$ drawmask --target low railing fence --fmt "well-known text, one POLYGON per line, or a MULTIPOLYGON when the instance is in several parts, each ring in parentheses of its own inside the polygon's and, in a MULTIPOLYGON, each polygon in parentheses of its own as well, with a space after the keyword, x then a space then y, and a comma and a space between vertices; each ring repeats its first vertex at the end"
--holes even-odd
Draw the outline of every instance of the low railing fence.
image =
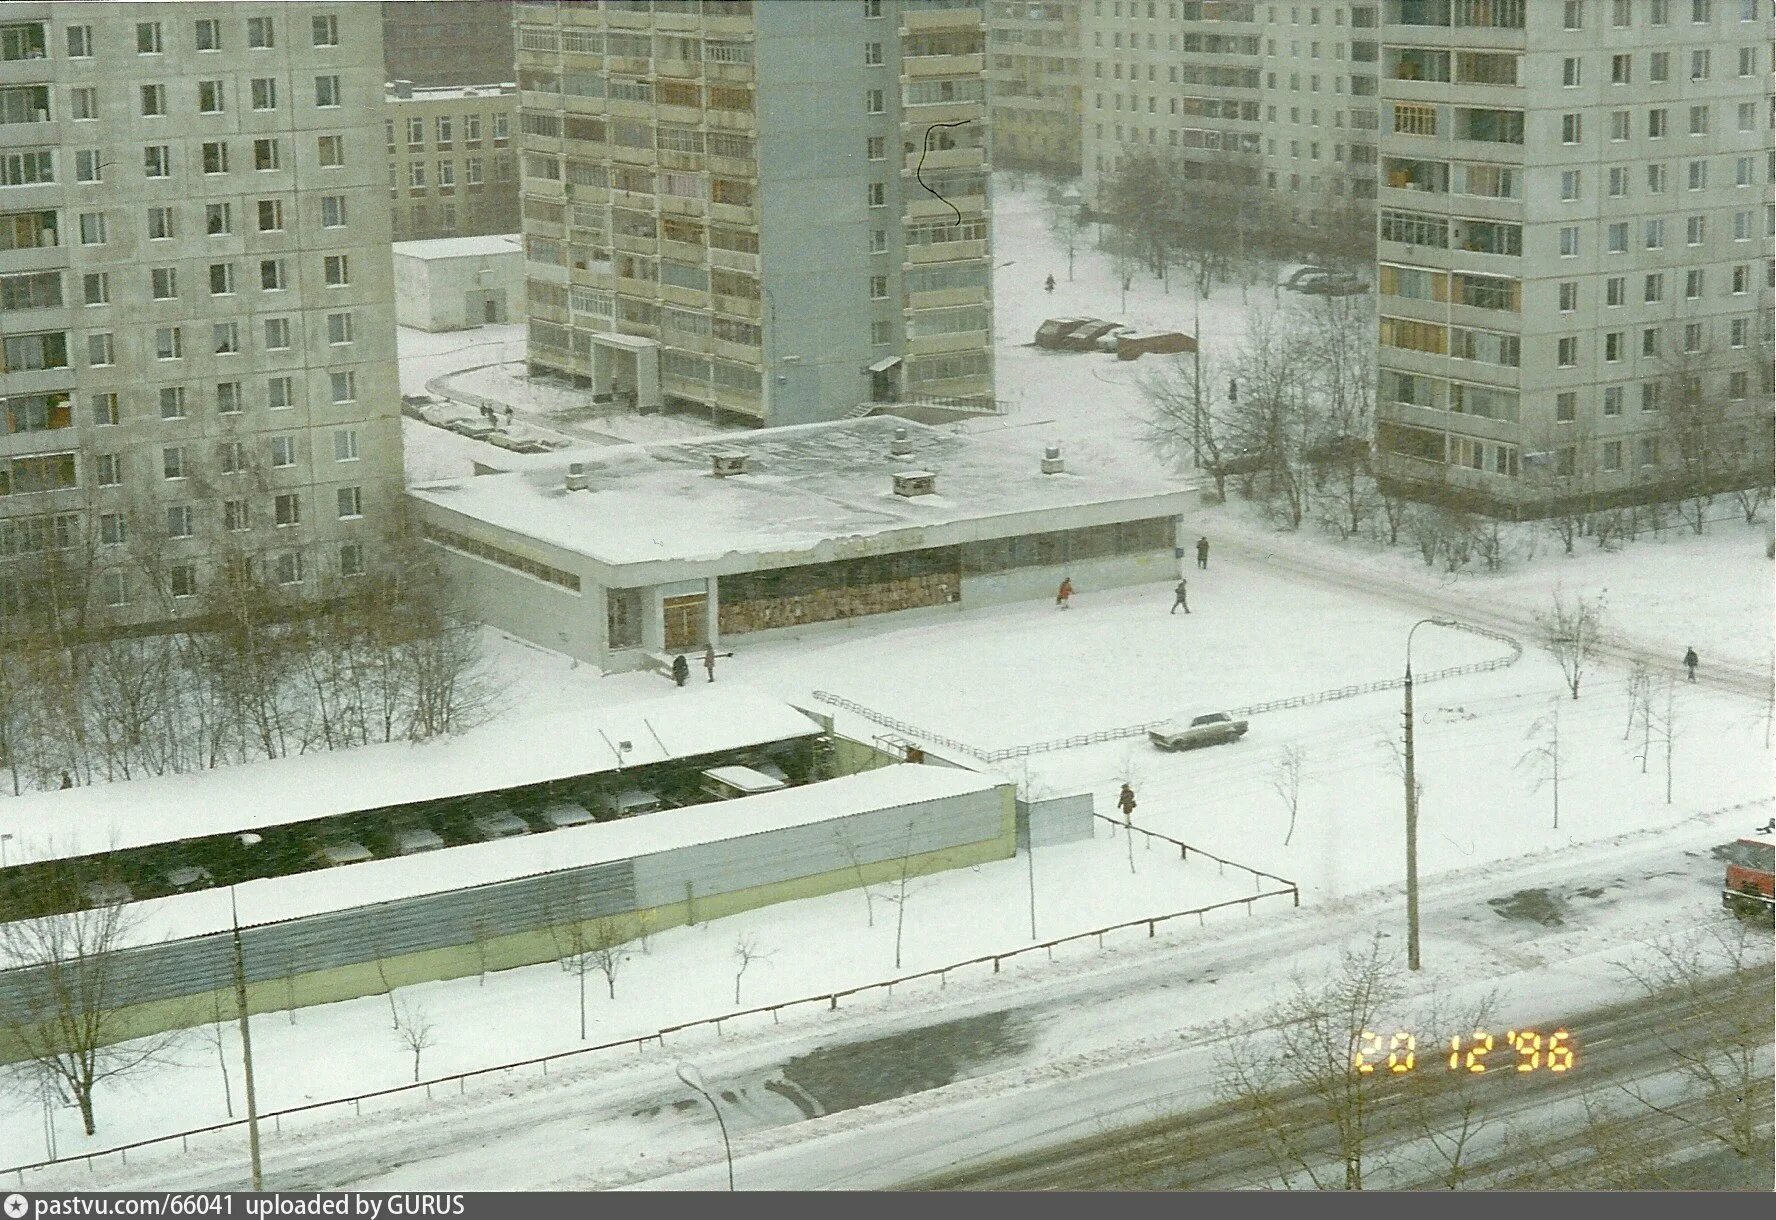
MULTIPOLYGON (((1174 717, 997 749, 986 749, 928 730, 827 691, 815 690, 812 696, 822 702, 846 710, 912 738, 952 749, 984 762, 1000 762, 1032 755, 1145 735, 1152 730, 1176 723, 1174 717)), ((1324 703, 1402 687, 1403 676, 1326 689, 1306 694, 1275 699, 1223 710, 1235 717, 1324 703)), ((1414 676, 1415 685, 1507 668, 1521 659, 1523 644, 1507 634, 1463 623, 1463 630, 1509 645, 1510 653, 1483 661, 1429 671, 1414 676)))

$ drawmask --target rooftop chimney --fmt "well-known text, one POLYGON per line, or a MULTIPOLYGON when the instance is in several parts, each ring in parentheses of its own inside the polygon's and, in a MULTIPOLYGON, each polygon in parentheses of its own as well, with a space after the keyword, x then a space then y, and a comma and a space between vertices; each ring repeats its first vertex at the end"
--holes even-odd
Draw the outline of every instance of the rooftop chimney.
POLYGON ((411 99, 413 95, 413 84, 412 80, 399 79, 392 82, 395 95, 398 99, 411 99))
POLYGON ((935 473, 915 470, 895 473, 892 477, 893 491, 896 495, 909 498, 933 494, 935 490, 935 473))
POLYGON ((746 473, 748 464, 748 454, 739 451, 712 452, 712 474, 716 477, 726 477, 746 473))
POLYGON ((906 428, 902 427, 896 427, 890 449, 890 457, 910 457, 913 453, 913 447, 906 428))
POLYGON ((1059 445, 1050 445, 1045 447, 1041 463, 1041 471, 1045 474, 1055 474, 1064 472, 1065 466, 1059 445))
POLYGON ((564 488, 568 491, 587 490, 589 482, 584 463, 580 462, 573 462, 568 465, 564 488))

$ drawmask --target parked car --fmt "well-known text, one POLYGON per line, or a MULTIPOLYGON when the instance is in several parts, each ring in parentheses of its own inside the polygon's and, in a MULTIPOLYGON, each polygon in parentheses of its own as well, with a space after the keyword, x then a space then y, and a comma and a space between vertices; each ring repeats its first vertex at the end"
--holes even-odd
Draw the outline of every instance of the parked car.
POLYGON ((474 818, 472 824, 483 840, 493 840, 524 835, 529 833, 529 827, 522 819, 511 813, 502 811, 490 813, 474 818))
POLYGON ((1776 906, 1776 838, 1765 831, 1738 839, 1715 850, 1726 862, 1722 894, 1723 905, 1741 917, 1768 920, 1776 906))
POLYGON ((1036 331, 1035 342, 1038 347, 1053 349, 1061 349, 1063 338, 1078 328, 1095 321, 1088 317, 1070 317, 1045 320, 1036 331))
POLYGON ((363 844, 353 840, 344 840, 322 846, 319 853, 322 862, 329 866, 338 866, 371 860, 375 857, 363 844))
POLYGON ((785 780, 748 766, 723 766, 703 771, 700 778, 700 789, 704 794, 717 799, 727 799, 778 790, 787 786, 785 780))
POLYGON ((402 856, 412 855, 441 849, 446 846, 444 840, 433 830, 421 827, 394 831, 392 837, 397 853, 402 856))
POLYGON ((1300 291, 1313 295, 1341 296, 1361 294, 1369 291, 1370 285, 1355 275, 1336 274, 1323 277, 1311 277, 1301 285, 1300 291))
POLYGON ((590 824, 595 821, 593 815, 583 806, 573 802, 564 801, 551 804, 543 809, 540 817, 550 828, 559 829, 590 824))
POLYGON ((1322 466, 1344 465, 1366 466, 1370 456, 1370 443, 1366 437, 1351 435, 1335 435, 1326 437, 1309 447, 1304 453, 1305 458, 1311 465, 1322 466))
POLYGON ((637 787, 602 794, 600 801, 601 809, 606 816, 602 820, 620 818, 658 811, 665 806, 659 794, 637 787))
POLYGON ((1099 319, 1092 319, 1084 325, 1075 329, 1061 338, 1060 345, 1064 350, 1088 351, 1095 350, 1098 339, 1122 328, 1120 324, 1099 319))
POLYGON ((550 446, 536 439, 527 437, 514 437, 502 431, 495 431, 485 438, 492 445, 511 452, 527 454, 550 452, 550 446))
POLYGON ((1258 449, 1225 448, 1220 450, 1218 457, 1211 457, 1206 466, 1212 474, 1229 475, 1253 474, 1263 469, 1269 460, 1265 451, 1258 449))
POLYGON ((1248 721, 1234 720, 1224 712, 1196 716, 1186 727, 1167 725, 1149 731, 1150 742, 1161 750, 1171 752, 1236 741, 1248 731, 1248 721))
POLYGON ((453 420, 447 426, 448 430, 475 439, 487 439, 495 430, 494 426, 482 417, 466 417, 453 420))
POLYGON ((1133 333, 1133 327, 1117 324, 1097 338, 1093 344, 1097 351, 1115 354, 1119 349, 1119 343, 1128 335, 1133 333))
POLYGON ((1279 286, 1288 290, 1303 291, 1307 283, 1329 278, 1334 274, 1330 268, 1314 265, 1301 265, 1293 268, 1283 279, 1279 280, 1279 286))
POLYGON ((1120 360, 1131 361, 1150 353, 1160 354, 1191 353, 1197 350, 1196 339, 1180 332, 1156 332, 1138 333, 1130 332, 1119 335, 1115 351, 1120 360))
POLYGON ((214 883, 214 877, 208 869, 200 866, 183 866, 170 869, 163 875, 166 886, 175 892, 184 892, 211 887, 214 883))
POLYGON ((88 884, 81 891, 82 896, 89 907, 119 906, 134 901, 134 896, 129 886, 117 881, 96 881, 88 884))

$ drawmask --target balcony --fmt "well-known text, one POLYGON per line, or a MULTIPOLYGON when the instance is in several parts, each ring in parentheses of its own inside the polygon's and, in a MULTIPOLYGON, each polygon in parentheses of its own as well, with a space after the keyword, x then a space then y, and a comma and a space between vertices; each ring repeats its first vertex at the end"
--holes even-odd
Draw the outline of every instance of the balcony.
POLYGON ((760 273, 759 255, 754 253, 735 251, 714 247, 710 247, 707 252, 709 265, 714 268, 732 270, 756 276, 760 273))
POLYGON ((701 114, 704 122, 712 129, 737 132, 750 135, 756 132, 756 120, 753 110, 734 110, 707 108, 701 114))
POLYGON ((706 205, 704 200, 674 195, 662 194, 658 196, 660 214, 701 218, 705 214, 706 205))
POLYGON ((757 215, 753 206, 711 202, 708 211, 709 219, 714 222, 748 228, 757 226, 757 215))
POLYGON ((613 248, 620 251, 651 256, 655 255, 658 249, 657 238, 618 233, 612 237, 613 248))
POLYGON ((659 299, 667 303, 689 309, 702 309, 708 307, 709 295, 706 291, 662 282, 658 286, 659 299))
POLYGON ((958 8, 903 9, 901 13, 901 32, 903 37, 908 33, 915 31, 948 30, 977 30, 983 28, 983 15, 979 7, 956 7, 958 8))
POLYGON ((986 116, 986 104, 979 100, 957 100, 942 102, 902 106, 902 128, 916 131, 921 140, 925 130, 934 124, 950 122, 978 121, 986 116))
POLYGON ((745 297, 735 297, 712 293, 710 300, 716 312, 755 321, 762 317, 761 300, 745 297))
POLYGON ((908 173, 914 173, 922 168, 927 171, 950 168, 983 169, 987 166, 986 149, 976 146, 964 146, 945 149, 933 148, 928 152, 922 152, 916 142, 914 151, 906 156, 903 168, 908 173))
POLYGON ((925 336, 909 336, 907 354, 912 356, 929 355, 961 351, 986 350, 990 345, 990 334, 985 330, 944 333, 925 336))
POLYGON ((658 249, 660 256, 683 262, 700 265, 705 263, 706 247, 662 238, 659 242, 658 249))
POLYGON ((942 199, 936 198, 921 190, 917 197, 909 193, 903 205, 903 214, 908 219, 933 219, 941 217, 953 219, 958 210, 965 218, 985 216, 986 212, 986 197, 978 195, 948 196, 942 199))
POLYGON ((906 259, 909 265, 946 262, 968 259, 984 259, 989 253, 987 241, 966 241, 924 245, 907 246, 906 259))
POLYGON ((938 55, 907 57, 902 60, 903 76, 911 78, 934 76, 953 76, 968 77, 980 75, 984 66, 984 54, 938 55))

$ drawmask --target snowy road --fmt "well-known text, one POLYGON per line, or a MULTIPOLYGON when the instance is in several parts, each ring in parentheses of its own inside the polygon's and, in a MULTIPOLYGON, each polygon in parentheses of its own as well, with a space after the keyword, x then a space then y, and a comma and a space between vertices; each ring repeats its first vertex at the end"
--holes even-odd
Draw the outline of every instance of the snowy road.
MULTIPOLYGON (((695 1063, 723 1103, 735 1141, 740 1188, 877 1188, 1093 1133, 1102 1125, 1207 1102, 1215 1017, 1260 1008, 1294 970, 1315 970, 1347 943, 1399 924, 1398 895, 1381 891, 1361 899, 1137 947, 850 1010, 649 1051, 627 1065, 612 1059, 551 1077, 499 1078, 474 1090, 266 1135, 266 1179, 271 1188, 456 1189, 596 1188, 629 1184, 670 1188, 720 1188, 726 1176, 714 1123, 672 1071, 680 1057, 695 1063), (897 1035, 919 1037, 996 1014, 1007 1034, 975 1056, 953 1053, 951 1082, 902 1082, 915 1091, 874 1101, 870 1086, 832 1073, 857 1047, 897 1035), (828 1076, 797 1069, 825 1047, 828 1076), (852 1107, 823 1115, 820 1091, 852 1107)), ((1694 818, 1681 826, 1441 878, 1425 907, 1425 970, 1412 984, 1450 993, 1497 988, 1504 1020, 1566 1019, 1558 997, 1581 994, 1598 1002, 1627 993, 1611 964, 1638 937, 1718 918, 1718 865, 1706 851, 1747 817, 1740 811, 1694 818), (1551 926, 1506 919, 1488 901, 1533 887, 1553 887, 1572 903, 1567 923, 1551 926)), ((243 1140, 219 1135, 180 1151, 134 1154, 131 1161, 29 1176, 29 1188, 185 1189, 240 1186, 244 1173, 243 1140)), ((856 1059, 880 1065, 877 1052, 856 1059)))

